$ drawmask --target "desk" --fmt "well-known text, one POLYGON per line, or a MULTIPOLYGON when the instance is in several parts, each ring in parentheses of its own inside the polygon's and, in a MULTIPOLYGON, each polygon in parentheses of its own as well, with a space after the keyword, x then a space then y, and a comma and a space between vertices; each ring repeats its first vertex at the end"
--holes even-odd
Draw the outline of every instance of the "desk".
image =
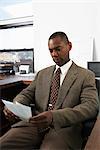
POLYGON ((5 99, 11 100, 12 101, 15 96, 23 89, 27 87, 32 81, 33 79, 34 81, 35 74, 28 74, 22 75, 18 74, 20 75, 14 75, 2 76, 0 79, 1 79, 0 82, 0 98, 5 99))

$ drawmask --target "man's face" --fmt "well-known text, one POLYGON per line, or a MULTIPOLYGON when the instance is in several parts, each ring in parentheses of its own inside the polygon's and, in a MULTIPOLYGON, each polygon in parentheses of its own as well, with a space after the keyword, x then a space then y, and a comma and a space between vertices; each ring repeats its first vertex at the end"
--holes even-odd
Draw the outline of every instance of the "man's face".
POLYGON ((71 42, 66 42, 61 39, 61 37, 56 37, 54 38, 49 40, 48 45, 49 50, 54 62, 59 66, 61 66, 65 64, 65 63, 69 61, 69 52, 71 49, 71 42))

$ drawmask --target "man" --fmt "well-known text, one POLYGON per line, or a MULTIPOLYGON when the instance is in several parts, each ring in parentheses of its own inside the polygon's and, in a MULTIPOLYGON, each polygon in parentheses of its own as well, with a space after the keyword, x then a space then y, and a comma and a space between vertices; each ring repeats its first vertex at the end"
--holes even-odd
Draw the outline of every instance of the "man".
POLYGON ((36 76, 34 81, 25 89, 19 94, 15 97, 14 101, 17 101, 26 105, 35 104, 35 110, 33 117, 29 118, 29 122, 20 122, 14 125, 12 129, 7 132, 1 139, 1 150, 31 150, 35 149, 48 150, 66 150, 71 149, 76 150, 81 149, 82 143, 82 134, 81 136, 82 128, 82 123, 87 120, 96 116, 98 111, 98 98, 95 83, 95 77, 93 73, 85 69, 78 66, 70 59, 69 55, 72 45, 67 36, 64 32, 54 32, 49 38, 48 43, 48 47, 51 55, 56 65, 46 68, 38 72, 36 76), (56 84, 56 83, 60 84, 59 89, 56 84), (60 73, 56 73, 58 69, 60 73), (60 83, 58 82, 60 77, 60 83), (57 76, 55 75, 60 74, 57 76))

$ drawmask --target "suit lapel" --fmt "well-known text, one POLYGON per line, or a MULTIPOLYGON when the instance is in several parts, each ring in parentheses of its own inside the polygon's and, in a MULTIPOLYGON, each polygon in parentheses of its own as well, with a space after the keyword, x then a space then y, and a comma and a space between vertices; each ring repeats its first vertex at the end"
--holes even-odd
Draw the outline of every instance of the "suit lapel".
POLYGON ((77 76, 77 66, 73 63, 68 72, 67 75, 66 75, 61 87, 60 87, 58 95, 58 99, 56 103, 55 108, 56 109, 60 108, 60 107, 62 104, 64 100, 70 89, 70 88, 75 80, 76 80, 77 76))
POLYGON ((55 66, 53 66, 48 70, 47 75, 45 75, 44 85, 45 91, 44 89, 45 93, 44 92, 45 96, 44 95, 45 98, 43 104, 43 110, 46 110, 47 108, 49 97, 50 90, 51 82, 52 78, 54 73, 53 73, 55 69, 55 66), (46 81, 46 82, 45 83, 45 81, 46 81))

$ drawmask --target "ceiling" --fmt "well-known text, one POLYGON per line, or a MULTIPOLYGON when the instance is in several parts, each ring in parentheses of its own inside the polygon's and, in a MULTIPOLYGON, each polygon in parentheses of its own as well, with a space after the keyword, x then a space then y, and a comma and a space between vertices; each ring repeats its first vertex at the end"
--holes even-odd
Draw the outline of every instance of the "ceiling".
POLYGON ((9 19, 18 17, 31 16, 32 14, 32 0, 0 0, 0 21, 9 19))
POLYGON ((31 2, 33 0, 0 0, 0 7, 4 7, 10 5, 15 5, 20 3, 31 2))

